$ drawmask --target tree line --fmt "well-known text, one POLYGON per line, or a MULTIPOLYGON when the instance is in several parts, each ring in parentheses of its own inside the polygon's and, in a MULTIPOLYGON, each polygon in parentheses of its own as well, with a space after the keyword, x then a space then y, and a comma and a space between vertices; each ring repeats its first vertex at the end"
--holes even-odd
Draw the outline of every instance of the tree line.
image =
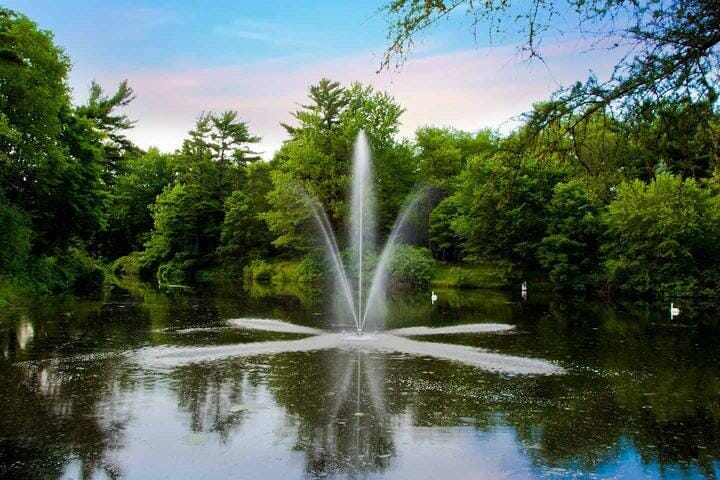
POLYGON ((100 286, 106 269, 169 283, 189 282, 214 276, 272 276, 272 263, 285 262, 295 266, 294 280, 317 280, 322 274, 317 234, 302 192, 307 192, 323 205, 336 232, 347 231, 352 146, 359 130, 365 130, 372 147, 378 223, 381 238, 386 237, 407 196, 422 189, 423 195, 412 215, 412 233, 406 234, 391 269, 398 278, 420 285, 431 281, 435 264, 502 266, 517 278, 531 272, 549 280, 553 289, 565 293, 633 296, 716 296, 720 279, 720 120, 713 88, 701 95, 689 89, 686 95, 640 97, 630 109, 597 104, 577 105, 562 115, 546 115, 559 109, 556 98, 535 105, 522 124, 506 136, 490 130, 467 132, 448 127, 420 127, 412 139, 397 139, 403 107, 389 94, 359 83, 344 85, 324 78, 309 88, 308 101, 293 113, 293 123, 283 125, 289 137, 269 162, 254 152, 259 139, 237 111, 202 112, 178 151, 168 153, 136 147, 125 135, 135 124, 121 111, 135 96, 125 81, 111 94, 93 82, 87 102, 73 106, 68 85, 69 60, 49 33, 21 14, 0 9, 0 294, 15 289, 46 293, 100 286))

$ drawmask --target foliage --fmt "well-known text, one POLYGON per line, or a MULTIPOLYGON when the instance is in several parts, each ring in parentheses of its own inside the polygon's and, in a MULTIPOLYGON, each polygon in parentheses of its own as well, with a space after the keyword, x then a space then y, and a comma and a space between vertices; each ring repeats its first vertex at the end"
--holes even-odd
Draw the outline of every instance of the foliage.
POLYGON ((315 247, 313 225, 305 197, 305 192, 320 203, 325 210, 335 231, 345 231, 349 210, 347 199, 353 145, 359 131, 364 130, 368 137, 376 159, 377 205, 383 222, 380 226, 382 230, 389 231, 388 219, 393 218, 400 208, 399 204, 412 187, 412 156, 407 147, 396 145, 393 138, 398 128, 398 120, 403 110, 388 93, 377 92, 371 87, 355 83, 346 88, 324 79, 319 84, 310 87, 310 103, 294 114, 300 125, 289 127, 291 137, 276 154, 273 162, 275 169, 272 173, 273 188, 268 197, 270 209, 264 216, 275 239, 275 245, 303 252, 315 247))
POLYGON ((77 107, 76 111, 78 115, 91 120, 102 137, 103 181, 109 185, 113 184, 117 176, 123 172, 125 159, 128 154, 137 154, 141 152, 126 136, 124 131, 132 128, 135 122, 129 119, 126 114, 116 113, 116 109, 129 105, 135 98, 133 90, 126 80, 120 83, 116 92, 110 96, 105 95, 102 86, 95 81, 91 83, 89 96, 87 104, 77 107))
POLYGON ((247 181, 244 189, 234 191, 225 202, 225 215, 217 254, 223 262, 225 269, 231 271, 239 271, 251 260, 269 257, 271 251, 271 236, 266 224, 261 216, 267 209, 266 195, 271 188, 268 165, 263 163, 251 165, 247 174, 247 181))
POLYGON ((674 296, 681 296, 711 293, 717 288, 720 247, 719 215, 720 211, 717 198, 713 198, 692 179, 686 179, 668 174, 660 174, 649 185, 637 180, 622 183, 618 188, 617 198, 609 204, 604 220, 607 230, 607 237, 603 248, 607 257, 605 262, 609 284, 621 293, 636 295, 656 294, 674 296))
POLYGON ((381 67, 388 68, 395 58, 403 62, 417 35, 439 21, 462 11, 471 18, 474 34, 478 25, 486 25, 490 37, 520 33, 524 38, 521 49, 531 58, 542 58, 541 45, 547 30, 578 33, 593 45, 601 45, 613 50, 620 49, 620 58, 610 78, 602 83, 594 77, 561 92, 532 120, 541 128, 547 121, 578 114, 589 115, 619 102, 630 107, 648 98, 706 98, 713 102, 717 99, 715 83, 717 70, 720 64, 720 7, 715 0, 681 0, 670 2, 651 0, 622 0, 609 2, 605 0, 533 0, 529 1, 495 0, 468 2, 460 0, 390 0, 383 9, 389 19, 388 46, 381 67))
MULTIPOLYGON (((194 279, 198 271, 213 267, 216 263, 216 251, 220 244, 226 205, 226 201, 234 189, 240 188, 246 182, 249 165, 256 160, 249 152, 247 145, 259 140, 249 134, 246 123, 238 121, 236 112, 226 112, 219 116, 204 112, 198 119, 195 127, 189 134, 176 158, 177 177, 174 184, 165 188, 157 198, 152 208, 154 227, 142 263, 141 272, 145 277, 157 271, 157 278, 163 282, 182 282, 194 279)), ((232 243, 243 240, 231 225, 239 223, 242 212, 234 212, 226 228, 226 255, 246 246, 232 243), (233 240, 233 232, 238 235, 233 240)), ((243 199, 239 194, 227 205, 230 209, 242 207, 243 199)), ((255 194, 256 201, 262 194, 262 189, 255 194)))
POLYGON ((543 238, 538 250, 538 257, 541 265, 548 270, 551 282, 557 290, 582 293, 597 282, 599 271, 599 242, 602 230, 599 206, 589 198, 585 185, 579 179, 564 183, 560 183, 555 186, 553 196, 548 209, 549 219, 547 229, 547 236, 543 238))
POLYGON ((509 261, 499 260, 501 261, 483 262, 480 264, 442 264, 437 267, 436 273, 430 284, 437 287, 468 288, 502 288, 506 287, 510 284, 512 269, 512 265, 509 261))
POLYGON ((175 180, 175 167, 173 157, 169 155, 160 153, 157 149, 150 149, 146 153, 129 158, 125 164, 125 172, 117 178, 111 195, 106 228, 99 237, 98 246, 99 251, 105 258, 116 258, 134 251, 139 251, 149 239, 153 226, 151 207, 163 190, 175 180))
POLYGON ((458 196, 453 195, 446 198, 435 207, 430 214, 429 221, 429 236, 431 243, 433 253, 443 261, 456 261, 460 259, 463 253, 462 246, 462 239, 455 230, 452 223, 456 222, 462 211, 458 196))
POLYGON ((450 128, 425 127, 417 130, 415 146, 418 177, 424 187, 424 197, 418 205, 417 212, 413 219, 416 232, 426 233, 415 236, 414 242, 419 245, 430 245, 433 254, 442 260, 459 258, 460 245, 449 228, 449 219, 444 217, 447 208, 455 204, 451 201, 446 204, 433 216, 432 212, 449 195, 455 191, 458 175, 465 168, 470 157, 495 151, 498 146, 498 139, 490 130, 482 130, 474 134, 450 128), (446 223, 441 227, 442 222, 446 223))
POLYGON ((638 166, 637 175, 646 180, 651 180, 655 174, 664 171, 688 177, 700 178, 709 176, 719 164, 720 154, 720 117, 711 103, 706 101, 694 102, 686 100, 676 102, 664 101, 657 103, 645 103, 637 109, 627 123, 633 126, 626 129, 627 135, 635 146, 635 155, 638 166))
POLYGON ((409 285, 416 287, 420 287, 427 286, 433 278, 435 266, 435 263, 428 249, 415 247, 405 244, 400 244, 395 247, 392 253, 389 265, 389 270, 391 278, 395 283, 409 285))
POLYGON ((248 280, 252 280, 260 282, 269 282, 272 278, 274 274, 274 268, 264 260, 254 260, 244 268, 244 277, 248 280))
POLYGON ((80 249, 72 247, 57 256, 41 256, 32 263, 30 274, 33 278, 38 279, 35 283, 34 288, 37 293, 44 294, 55 293, 72 290, 79 291, 87 291, 94 290, 101 286, 104 280, 104 272, 97 262, 80 249))
POLYGON ((554 186, 565 178, 566 170, 533 159, 515 158, 509 154, 503 153, 495 156, 479 156, 472 158, 459 178, 460 184, 454 200, 462 211, 452 223, 453 230, 462 241, 465 259, 472 262, 485 258, 506 259, 526 268, 535 266, 537 249, 544 235, 548 219, 548 205, 553 193, 554 186))
POLYGON ((131 253, 117 259, 111 263, 110 270, 113 275, 120 276, 139 276, 142 266, 142 261, 143 257, 142 252, 131 252, 131 253))
POLYGON ((446 191, 450 189, 452 180, 462 171, 470 157, 496 150, 498 146, 495 134, 488 130, 482 130, 474 134, 450 128, 424 127, 416 130, 416 138, 417 160, 423 181, 429 184, 436 185, 446 191))
POLYGON ((31 232, 29 219, 16 207, 9 204, 0 190, 0 231, 0 272, 13 275, 20 274, 25 271, 26 267, 30 260, 31 232))
POLYGON ((323 264, 319 259, 313 256, 306 256, 299 260, 289 261, 286 260, 276 261, 270 264, 263 260, 253 260, 250 264, 245 266, 243 273, 244 278, 248 280, 266 283, 269 282, 280 285, 287 284, 318 284, 323 278, 323 264))
MULTIPOLYGON (((428 284, 479 287, 507 285, 518 272, 549 278, 556 291, 575 294, 601 290, 619 295, 716 296, 720 279, 720 204, 720 123, 716 94, 720 9, 708 0, 617 2, 565 0, 583 26, 621 18, 631 23, 612 32, 636 47, 636 55, 622 59, 608 83, 592 78, 537 104, 516 131, 504 136, 490 131, 464 132, 448 127, 422 127, 410 141, 397 139, 403 107, 389 94, 358 83, 345 85, 324 78, 309 87, 308 102, 293 113, 294 125, 283 125, 290 136, 270 162, 261 161, 252 146, 259 141, 237 111, 202 112, 179 150, 171 154, 139 149, 126 136, 135 123, 122 111, 136 96, 125 80, 110 94, 94 81, 84 105, 72 106, 68 80, 70 61, 51 35, 24 16, 0 7, 0 290, 5 302, 17 292, 50 293, 71 289, 96 288, 104 279, 97 259, 110 262, 113 273, 154 277, 162 282, 190 282, 207 273, 238 275, 276 283, 316 283, 323 279, 321 248, 309 203, 316 202, 326 211, 346 257, 351 160, 354 142, 362 129, 372 146, 379 242, 386 238, 409 193, 422 192, 390 265, 394 282, 422 287, 428 284), (433 256, 445 262, 435 275, 433 256)), ((393 0, 387 10, 397 18, 391 51, 402 54, 417 32, 459 7, 497 27, 513 14, 526 21, 530 56, 541 56, 537 46, 559 4, 550 0, 467 2, 393 0)), ((365 258, 366 269, 377 263, 377 251, 365 258)))

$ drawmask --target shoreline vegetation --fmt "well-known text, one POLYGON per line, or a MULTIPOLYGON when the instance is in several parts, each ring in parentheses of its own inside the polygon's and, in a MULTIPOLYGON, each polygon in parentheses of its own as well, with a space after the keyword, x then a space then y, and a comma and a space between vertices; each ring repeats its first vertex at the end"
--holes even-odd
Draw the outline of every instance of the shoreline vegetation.
MULTIPOLYGON (((411 139, 399 139, 398 130, 404 109, 390 94, 359 83, 344 85, 324 78, 309 87, 307 102, 293 113, 293 125, 283 124, 289 137, 269 161, 254 152, 258 139, 239 111, 200 112, 194 127, 176 152, 140 149, 125 135, 135 122, 122 111, 136 96, 126 81, 109 93, 93 81, 86 104, 73 105, 68 84, 70 60, 51 34, 20 13, 0 8, 0 35, 5 40, 0 65, 0 309, 27 297, 98 290, 109 276, 134 276, 163 285, 186 285, 214 279, 239 278, 267 284, 323 284, 322 248, 302 192, 308 192, 326 211, 333 230, 347 232, 350 159, 355 136, 364 129, 372 147, 379 243, 387 237, 404 198, 415 192, 420 198, 390 263, 391 283, 400 288, 514 288, 527 279, 533 287, 575 297, 716 300, 720 295, 720 115, 715 94, 699 95, 693 91, 658 97, 647 96, 631 106, 607 105, 574 111, 537 127, 537 117, 558 103, 552 98, 534 105, 525 122, 507 135, 486 129, 468 133, 451 127, 422 126, 411 139)), ((378 259, 369 257, 365 263, 370 268, 378 259)))

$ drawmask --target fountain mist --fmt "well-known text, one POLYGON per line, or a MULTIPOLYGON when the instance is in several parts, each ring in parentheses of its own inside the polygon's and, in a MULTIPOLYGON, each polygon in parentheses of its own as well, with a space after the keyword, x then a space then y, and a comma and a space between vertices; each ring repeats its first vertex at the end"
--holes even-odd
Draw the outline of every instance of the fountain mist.
POLYGON ((357 333, 362 333, 369 319, 377 329, 382 327, 385 311, 385 298, 387 279, 387 271, 392 251, 402 228, 417 200, 409 201, 399 216, 383 249, 374 271, 367 272, 367 258, 376 252, 376 237, 377 225, 375 211, 375 199, 372 176, 370 147, 365 133, 360 131, 355 144, 353 153, 349 241, 353 275, 349 276, 340 256, 339 249, 332 228, 322 207, 317 201, 310 201, 314 217, 323 238, 336 289, 341 294, 343 310, 348 310, 354 322, 357 333))

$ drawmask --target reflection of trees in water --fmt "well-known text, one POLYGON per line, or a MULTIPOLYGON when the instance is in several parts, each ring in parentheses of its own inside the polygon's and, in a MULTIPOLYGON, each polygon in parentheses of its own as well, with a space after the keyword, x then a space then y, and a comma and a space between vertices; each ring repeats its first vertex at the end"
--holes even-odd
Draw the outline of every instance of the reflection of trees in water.
POLYGON ((714 476, 713 462, 720 454, 720 386, 719 382, 720 352, 716 347, 720 338, 717 327, 700 322, 689 313, 682 321, 671 324, 665 315, 666 305, 615 305, 550 303, 547 316, 541 309, 526 311, 518 318, 529 335, 489 338, 488 346, 511 352, 520 351, 556 359, 581 371, 547 382, 548 403, 541 409, 519 409, 515 418, 507 418, 517 429, 521 438, 529 445, 540 444, 543 448, 529 450, 537 464, 561 465, 573 462, 591 468, 616 457, 619 444, 630 445, 637 450, 643 462, 686 469, 695 464, 708 477, 714 476))
MULTIPOLYGON (((572 374, 556 377, 505 377, 434 359, 403 358, 386 361, 382 358, 367 359, 367 371, 379 386, 384 415, 377 416, 368 385, 361 388, 361 404, 369 422, 359 439, 366 456, 361 471, 370 472, 385 468, 396 452, 392 437, 400 417, 409 415, 413 425, 430 427, 471 425, 485 433, 501 426, 512 426, 526 453, 537 467, 567 467, 591 469, 616 460, 622 448, 636 447, 644 463, 657 463, 662 467, 688 467, 695 465, 709 476, 713 474, 712 460, 720 456, 720 439, 717 434, 719 408, 709 412, 706 406, 718 404, 706 399, 697 400, 705 407, 678 409, 678 405, 691 405, 693 393, 681 387, 677 396, 666 395, 662 401, 644 393, 654 391, 654 387, 640 384, 631 376, 589 376, 572 374), (623 399, 621 388, 633 388, 637 396, 623 399), (381 362, 382 369, 373 367, 373 362, 381 362), (372 464, 373 451, 377 460, 372 464)), ((353 407, 356 396, 350 387, 342 397, 343 370, 353 371, 353 352, 321 352, 314 354, 282 354, 271 360, 272 370, 270 384, 276 400, 297 418, 299 432, 298 449, 306 452, 307 470, 314 474, 335 474, 354 470, 358 464, 354 463, 353 407)), ((688 381, 695 386, 706 380, 695 378, 688 381)))
POLYGON ((660 467, 697 467, 711 477, 713 460, 720 456, 719 418, 720 386, 717 378, 716 353, 699 360, 691 354, 705 334, 699 331, 683 338, 634 325, 624 327, 622 336, 618 336, 618 318, 607 318, 608 326, 592 330, 591 326, 579 324, 585 316, 553 322, 551 317, 539 316, 535 324, 523 326, 534 334, 485 337, 485 342, 503 344, 515 342, 514 351, 546 356, 546 347, 556 348, 555 358, 572 367, 568 375, 544 377, 506 377, 436 359, 365 353, 334 351, 283 354, 257 359, 269 364, 262 376, 254 380, 252 366, 236 361, 180 368, 173 375, 181 407, 191 412, 190 423, 193 431, 217 432, 225 439, 232 428, 242 429, 241 416, 227 414, 231 404, 248 402, 247 394, 268 384, 275 401, 289 413, 289 426, 298 430, 296 449, 305 453, 306 470, 310 475, 373 474, 388 468, 398 451, 393 439, 397 428, 407 421, 416 426, 439 427, 471 426, 484 433, 506 425, 513 428, 526 455, 539 467, 559 467, 590 470, 617 460, 622 449, 635 447, 646 464, 658 463, 660 467), (568 337, 572 334, 581 339, 576 345, 568 337), (535 342, 535 348, 522 342, 535 342))
POLYGON ((121 356, 91 355, 110 350, 115 346, 129 345, 146 337, 149 327, 141 306, 117 300, 111 292, 104 297, 80 301, 48 299, 26 308, 4 313, 0 333, 3 357, 0 361, 0 421, 0 478, 57 478, 68 468, 77 469, 81 478, 93 478, 101 472, 109 478, 119 478, 123 472, 111 457, 122 448, 122 436, 128 421, 132 406, 120 404, 121 392, 134 388, 135 382, 121 356), (91 356, 80 361, 42 360, 37 359, 71 357, 78 354, 91 356), (31 363, 9 363, 33 359, 31 363))
POLYGON ((118 478, 122 476, 121 468, 112 459, 112 454, 122 448, 122 435, 128 421, 131 407, 119 405, 117 401, 120 391, 131 387, 133 382, 124 370, 118 359, 106 359, 78 364, 43 362, 30 365, 16 365, 0 364, 0 391, 12 393, 0 395, 0 437, 0 478, 57 478, 71 463, 76 465, 82 478, 92 478, 101 471, 109 478, 118 478))
MULTIPOLYGON (((391 466, 399 448, 394 442, 395 430, 411 425, 434 427, 474 426, 481 435, 503 425, 511 427, 535 466, 593 468, 616 459, 623 448, 636 448, 643 462, 682 469, 696 466, 708 477, 714 476, 713 459, 720 459, 720 336, 716 325, 696 322, 691 309, 685 307, 678 326, 668 325, 665 308, 644 305, 612 306, 534 302, 509 304, 506 296, 496 293, 485 303, 482 293, 462 292, 463 298, 441 295, 439 307, 432 311, 427 298, 409 298, 394 304, 394 317, 418 323, 448 324, 459 319, 518 322, 519 334, 439 336, 436 340, 485 347, 498 352, 557 360, 571 371, 566 375, 554 377, 505 377, 440 360, 371 353, 358 358, 357 352, 329 351, 285 354, 243 361, 232 360, 178 368, 169 375, 179 408, 187 413, 188 432, 208 432, 225 441, 242 432, 243 419, 261 412, 229 410, 235 405, 259 402, 257 395, 269 393, 288 413, 290 426, 297 429, 296 448, 304 453, 308 475, 358 475, 379 473, 391 466)), ((85 478, 104 473, 115 478, 122 473, 112 457, 122 447, 123 434, 132 405, 119 405, 120 392, 136 387, 122 360, 116 358, 70 363, 40 362, 31 366, 9 365, 9 361, 68 355, 153 342, 151 330, 201 318, 213 321, 245 306, 225 305, 215 296, 204 298, 181 292, 163 293, 150 288, 139 305, 123 304, 123 294, 110 293, 105 304, 99 301, 50 306, 14 313, 0 327, 0 392, 0 452, 0 475, 12 478, 57 478, 70 463, 76 462, 85 478)), ((274 308, 271 295, 252 305, 261 313, 274 308)), ((299 308, 299 301, 288 302, 287 309, 299 308)), ((299 312, 300 317, 311 319, 312 312, 299 312)))
POLYGON ((262 376, 262 369, 255 368, 235 362, 219 362, 212 364, 195 364, 175 369, 171 374, 171 390, 175 392, 178 400, 178 407, 189 414, 189 428, 192 433, 211 432, 216 433, 223 443, 227 443, 233 431, 240 427, 244 416, 252 412, 245 411, 246 408, 256 406, 257 399, 252 396, 258 389, 262 376))

